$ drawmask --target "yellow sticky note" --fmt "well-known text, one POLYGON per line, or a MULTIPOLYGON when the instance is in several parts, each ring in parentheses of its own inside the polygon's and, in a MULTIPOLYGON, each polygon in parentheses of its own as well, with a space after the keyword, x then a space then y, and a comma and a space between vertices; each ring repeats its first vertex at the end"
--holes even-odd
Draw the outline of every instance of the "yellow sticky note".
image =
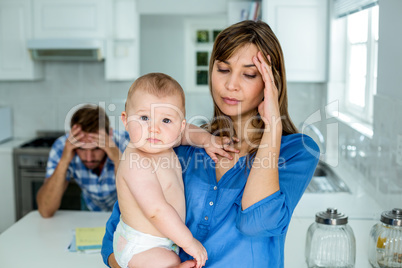
POLYGON ((102 244, 102 240, 105 233, 105 227, 91 227, 87 228, 77 228, 75 229, 76 237, 76 248, 79 250, 93 249, 100 248, 102 244))

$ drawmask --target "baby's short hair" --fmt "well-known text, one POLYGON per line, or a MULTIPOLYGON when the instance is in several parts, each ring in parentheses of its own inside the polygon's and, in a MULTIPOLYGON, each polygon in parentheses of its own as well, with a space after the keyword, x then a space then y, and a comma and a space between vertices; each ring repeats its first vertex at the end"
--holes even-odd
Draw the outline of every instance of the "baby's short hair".
POLYGON ((149 73, 142 76, 135 80, 129 89, 125 106, 125 110, 127 111, 129 101, 134 92, 140 90, 144 90, 148 93, 160 97, 175 95, 179 95, 182 101, 182 110, 185 115, 185 95, 183 90, 179 83, 174 79, 170 76, 163 73, 149 73))

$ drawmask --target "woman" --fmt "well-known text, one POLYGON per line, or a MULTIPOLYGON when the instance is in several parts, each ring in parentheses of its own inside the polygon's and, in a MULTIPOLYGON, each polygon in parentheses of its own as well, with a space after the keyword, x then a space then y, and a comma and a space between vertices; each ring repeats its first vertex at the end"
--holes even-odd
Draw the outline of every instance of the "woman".
MULTIPOLYGON (((217 164, 205 153, 204 149, 187 146, 179 146, 176 150, 182 165, 187 209, 186 224, 193 234, 204 246, 208 253, 207 267, 284 267, 284 245, 286 233, 294 210, 312 176, 318 161, 319 151, 318 147, 311 138, 298 133, 287 112, 287 90, 283 54, 278 40, 268 25, 263 22, 244 21, 229 27, 221 32, 216 39, 211 56, 209 71, 210 90, 214 101, 214 120, 206 127, 213 135, 230 136, 235 142, 234 147, 240 151, 237 155, 232 153, 233 159, 220 158, 217 164)), ((102 253, 105 263, 114 261, 112 250, 112 236, 119 217, 118 204, 107 224, 107 229, 104 239, 102 253)), ((180 257, 183 262, 191 258, 181 250, 180 257)), ((192 267, 192 262, 186 262, 182 267, 192 267)))

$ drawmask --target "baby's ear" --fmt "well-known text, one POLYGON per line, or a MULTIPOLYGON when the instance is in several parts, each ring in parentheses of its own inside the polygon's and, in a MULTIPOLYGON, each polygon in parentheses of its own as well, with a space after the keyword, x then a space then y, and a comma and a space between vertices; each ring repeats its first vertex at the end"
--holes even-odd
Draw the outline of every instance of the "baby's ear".
POLYGON ((183 119, 182 121, 181 132, 181 134, 184 130, 186 126, 186 119, 183 119))
POLYGON ((128 131, 128 127, 127 123, 128 117, 127 119, 127 114, 124 110, 121 114, 121 119, 124 125, 126 130, 128 131))

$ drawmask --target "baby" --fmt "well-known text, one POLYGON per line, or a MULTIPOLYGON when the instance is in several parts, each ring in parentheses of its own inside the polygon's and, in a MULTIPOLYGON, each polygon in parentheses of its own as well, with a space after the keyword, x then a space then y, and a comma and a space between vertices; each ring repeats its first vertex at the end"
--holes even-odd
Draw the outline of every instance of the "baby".
MULTIPOLYGON (((185 138, 181 138, 186 128, 185 113, 185 99, 183 90, 177 81, 167 75, 159 73, 151 73, 138 78, 130 87, 127 98, 125 110, 122 114, 122 120, 130 136, 130 142, 123 154, 116 176, 116 184, 121 217, 114 236, 113 246, 116 259, 120 267, 174 267, 181 263, 178 254, 180 247, 197 261, 197 268, 204 266, 207 259, 207 252, 200 242, 195 239, 184 223, 186 215, 185 200, 181 166, 173 148, 181 143, 188 143, 185 138)), ((194 131, 184 133, 190 135, 190 140, 198 145, 205 145, 212 135, 205 131, 199 130, 195 135, 194 131)), ((228 156, 224 150, 219 151, 211 145, 205 148, 209 155, 216 153, 228 156)))

